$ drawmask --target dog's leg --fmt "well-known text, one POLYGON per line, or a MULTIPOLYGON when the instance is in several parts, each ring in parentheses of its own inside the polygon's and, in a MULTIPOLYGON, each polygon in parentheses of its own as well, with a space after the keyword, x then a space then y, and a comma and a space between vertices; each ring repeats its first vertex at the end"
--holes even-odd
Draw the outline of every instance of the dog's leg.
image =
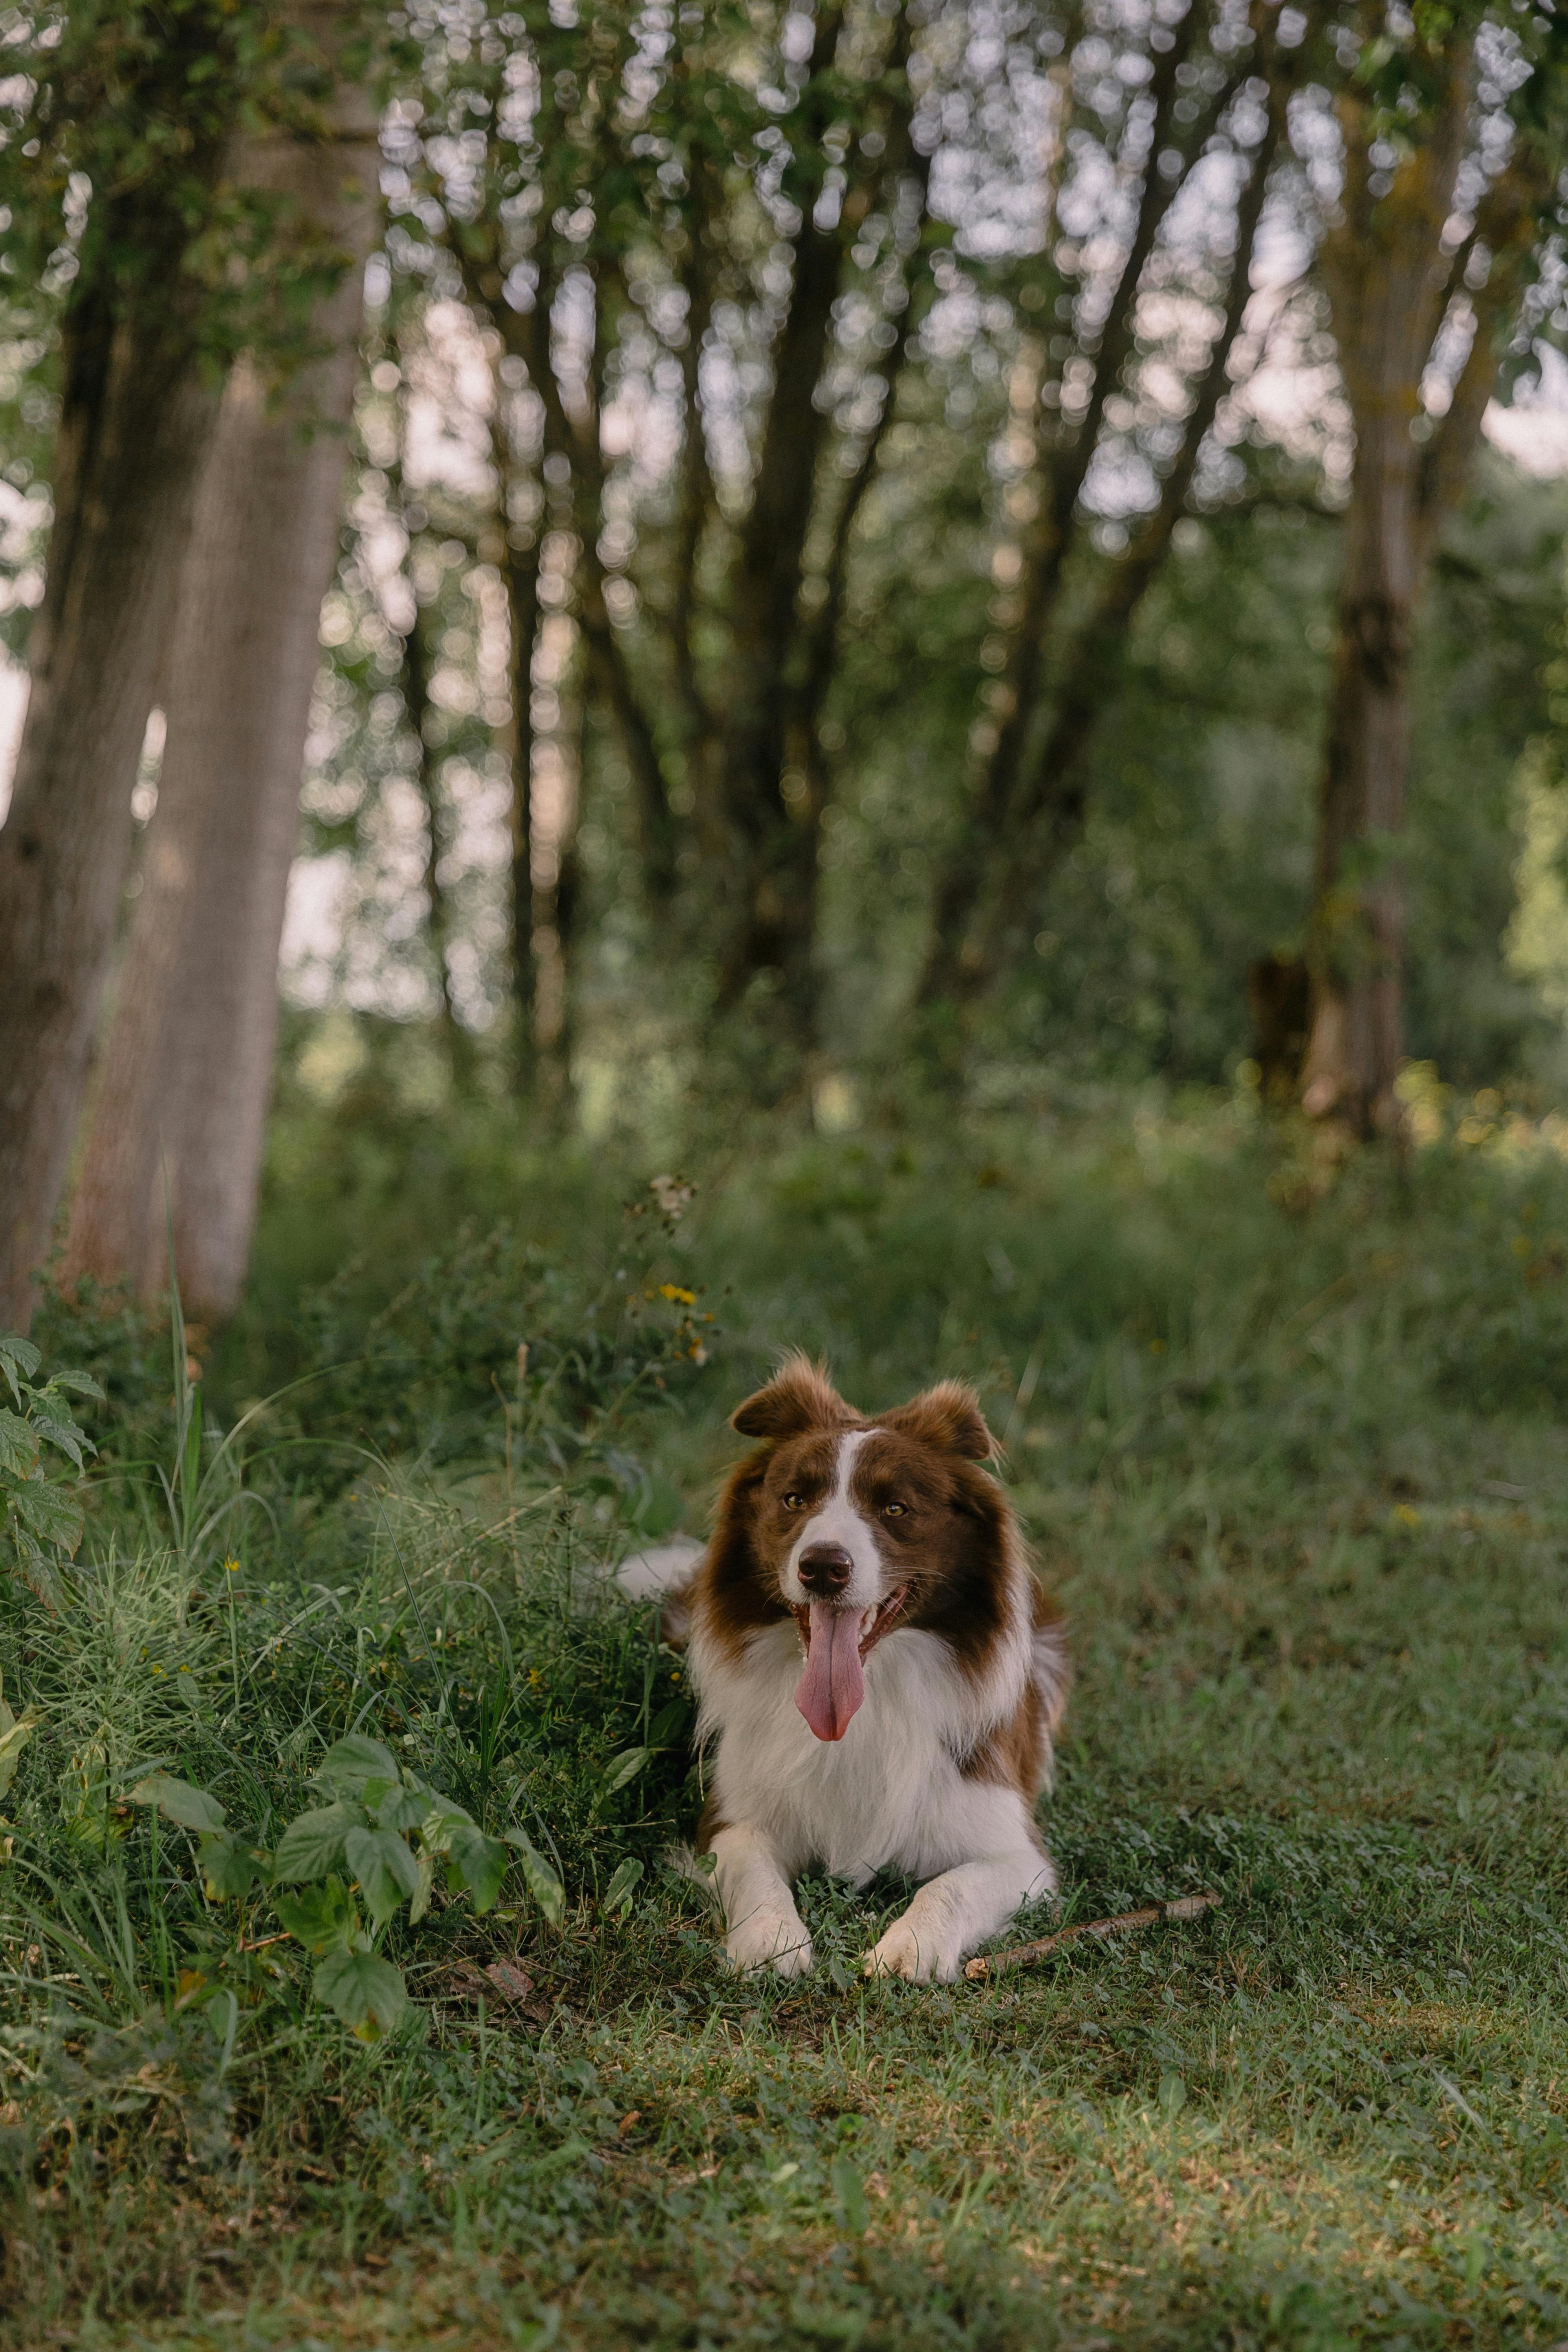
POLYGON ((726 1950, 731 1966, 744 1972, 769 1966, 786 1976, 803 1974, 812 1967, 812 1942, 793 1899, 790 1885, 771 1842, 761 1829, 748 1822, 721 1827, 712 1837, 716 1883, 727 1924, 726 1950))
POLYGON ((952 1868, 922 1885, 903 1915, 892 1924, 864 1959, 867 1975, 897 1975, 916 1982, 955 1980, 967 1954, 1001 1929, 1025 1903, 1056 1892, 1056 1874, 1047 1855, 1032 1843, 952 1868))

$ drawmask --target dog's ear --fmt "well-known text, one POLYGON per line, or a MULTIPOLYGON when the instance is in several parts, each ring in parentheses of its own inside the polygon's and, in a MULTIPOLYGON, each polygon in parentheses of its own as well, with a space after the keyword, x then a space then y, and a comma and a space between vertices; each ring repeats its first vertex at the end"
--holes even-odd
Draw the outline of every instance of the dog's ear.
POLYGON ((813 1365, 802 1351, 788 1353, 769 1383, 742 1403, 731 1416, 731 1426, 742 1435, 768 1440, 778 1440, 796 1435, 810 1428, 843 1426, 857 1418, 834 1387, 823 1365, 813 1365))
POLYGON ((966 1383, 952 1381, 938 1384, 896 1411, 880 1417, 883 1423, 932 1446, 974 1461, 995 1460, 1001 1450, 983 1417, 975 1393, 966 1383))

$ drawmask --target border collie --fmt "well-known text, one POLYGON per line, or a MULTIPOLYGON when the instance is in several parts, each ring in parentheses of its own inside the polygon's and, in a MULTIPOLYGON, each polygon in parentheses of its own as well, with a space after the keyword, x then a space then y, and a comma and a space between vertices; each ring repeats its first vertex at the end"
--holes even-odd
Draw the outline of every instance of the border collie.
POLYGON ((792 1880, 813 1862, 859 1887, 885 1867, 927 1881, 865 1959, 866 1973, 945 1981, 1028 1900, 1055 1892, 1057 1877, 1034 1821, 1070 1676, 1059 1616, 1037 1583, 1004 1492, 981 1466, 998 1452, 971 1390, 948 1381, 871 1420, 847 1404, 826 1374, 797 1352, 731 1417, 734 1429, 760 1444, 727 1479, 711 1538, 675 1606, 689 1616, 690 1670, 700 1705, 698 1736, 716 1751, 698 1849, 712 1853, 732 1967, 798 1975, 812 1966, 812 1943, 793 1898, 792 1880))

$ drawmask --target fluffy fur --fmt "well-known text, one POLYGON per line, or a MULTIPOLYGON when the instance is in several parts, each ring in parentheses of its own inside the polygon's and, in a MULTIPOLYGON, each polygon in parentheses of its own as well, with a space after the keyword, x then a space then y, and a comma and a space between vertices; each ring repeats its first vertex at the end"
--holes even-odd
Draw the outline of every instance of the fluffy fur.
POLYGON ((713 1853, 731 1965, 797 1974, 811 1967, 811 1943, 792 1895, 792 1880, 812 1862, 859 1885, 885 1867, 927 1881, 865 1959, 868 1972, 951 1981, 966 1955, 1057 1881, 1034 1819, 1069 1678, 1060 1623, 1032 1573, 1004 1492, 982 1466, 996 1451, 972 1392, 950 1381, 872 1421, 849 1407, 821 1369, 796 1355, 732 1417, 736 1430, 761 1442, 727 1481, 711 1539, 677 1604, 689 1614, 690 1667, 700 1702, 700 1735, 714 1743, 711 1792, 698 1842, 713 1853))

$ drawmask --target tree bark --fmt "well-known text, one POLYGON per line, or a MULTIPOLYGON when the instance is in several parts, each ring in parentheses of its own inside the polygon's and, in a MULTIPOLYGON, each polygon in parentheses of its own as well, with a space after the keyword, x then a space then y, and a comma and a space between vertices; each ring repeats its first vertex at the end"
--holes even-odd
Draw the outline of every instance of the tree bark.
POLYGON ((414 741, 416 783, 422 805, 426 832, 425 890, 426 904, 426 936, 437 992, 437 1016, 451 1080, 461 1090, 471 1076, 471 1042, 457 1013, 449 969, 450 910, 439 868, 443 848, 439 763, 429 738, 430 667, 425 625, 413 572, 414 534, 410 532, 408 589, 413 611, 404 640, 403 690, 405 718, 414 741))
POLYGON ((529 547, 517 548, 504 509, 505 489, 503 478, 503 572, 509 614, 509 692, 510 717, 508 729, 510 954, 514 1030, 512 1062, 515 1094, 525 1098, 532 1089, 537 1066, 537 988, 534 908, 532 765, 534 737, 531 707, 533 665, 541 616, 540 577, 543 519, 538 519, 529 547))
POLYGON ((405 583, 411 616, 401 633, 403 657, 400 685, 405 721, 414 742, 416 786, 422 805, 426 836, 424 884, 426 906, 426 934, 437 993, 437 1017, 450 1079, 460 1091, 472 1076, 472 1041, 457 1014, 449 965, 450 908, 440 870, 444 843, 440 765, 429 737, 431 659, 416 583, 416 546, 421 522, 407 489, 405 462, 409 436, 409 387, 405 374, 400 402, 397 453, 388 471, 389 505, 403 527, 406 551, 405 583))
POLYGON ((204 1323, 224 1318, 237 1302, 249 1254, 277 1024, 277 961, 296 835, 305 740, 317 668, 321 603, 335 565, 363 295, 363 265, 374 229, 377 147, 369 95, 353 88, 340 92, 328 136, 267 139, 245 177, 293 199, 344 252, 349 265, 313 322, 320 356, 296 375, 279 403, 252 361, 233 370, 202 479, 168 665, 167 733, 156 810, 67 1254, 67 1269, 155 1289, 166 1271, 161 1168, 172 1190, 175 1269, 188 1316, 204 1323))
POLYGON ((1468 43, 1456 44, 1437 120, 1401 159, 1387 194, 1374 195, 1368 101, 1352 94, 1339 107, 1346 157, 1342 218, 1324 243, 1323 275, 1357 441, 1337 602, 1335 654, 1318 803, 1318 835, 1308 952, 1312 1001, 1301 1097, 1309 1116, 1335 1118, 1361 1138, 1396 1133, 1401 1119, 1394 1087, 1402 1058, 1403 888, 1395 844, 1405 818, 1410 753, 1410 666, 1413 618, 1429 548, 1422 511, 1422 451, 1414 435, 1423 373, 1449 299, 1449 258, 1441 247, 1464 150, 1470 99, 1471 55, 1468 43))
MULTIPOLYGON (((808 1076, 819 1026, 816 940, 819 857, 826 783, 812 717, 826 690, 826 676, 812 677, 813 630, 799 608, 820 463, 832 426, 818 396, 847 253, 873 205, 902 175, 914 177, 923 196, 927 164, 912 157, 908 68, 912 26, 907 10, 898 15, 882 78, 887 92, 883 163, 846 188, 835 226, 816 225, 814 169, 838 99, 831 84, 845 13, 835 0, 819 6, 795 145, 795 194, 802 218, 793 243, 793 286, 773 355, 773 376, 749 513, 742 526, 729 580, 729 701, 721 717, 716 772, 719 779, 721 858, 709 884, 723 914, 716 963, 715 1010, 733 1013, 759 978, 772 982, 773 994, 764 1023, 751 1024, 750 1038, 770 1033, 786 1092, 808 1076)), ((872 434, 864 476, 841 509, 846 532, 837 556, 840 570, 856 509, 872 477, 881 436, 872 434)), ((824 583, 835 605, 821 646, 837 641, 842 579, 824 583)), ((763 1092, 779 1092, 775 1078, 758 1069, 763 1092)))
POLYGON ((198 368, 192 317, 177 299, 159 308, 144 291, 129 315, 115 316, 111 289, 86 289, 67 314, 54 526, 46 592, 31 649, 31 686, 8 819, 0 834, 0 1328, 26 1327, 33 1307, 30 1275, 46 1253, 82 1097, 130 845, 131 801, 190 519, 197 474, 217 401, 198 368))

